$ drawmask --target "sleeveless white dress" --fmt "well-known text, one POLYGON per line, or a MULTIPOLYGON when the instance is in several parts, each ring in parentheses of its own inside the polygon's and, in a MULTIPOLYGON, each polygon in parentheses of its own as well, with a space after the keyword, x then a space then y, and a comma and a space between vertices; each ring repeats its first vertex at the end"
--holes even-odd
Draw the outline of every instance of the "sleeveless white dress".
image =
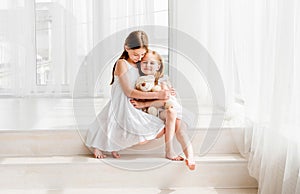
MULTIPOLYGON (((158 133, 162 131, 164 127, 164 122, 160 119, 135 108, 130 102, 130 98, 125 95, 121 86, 118 76, 115 76, 111 91, 111 99, 97 116, 93 123, 90 126, 87 132, 86 141, 85 143, 87 147, 93 148, 97 148, 103 151, 118 151, 132 146, 145 141, 155 139, 158 133)), ((139 76, 138 69, 132 66, 125 60, 128 67, 128 75, 130 87, 135 88, 135 82, 139 76)))

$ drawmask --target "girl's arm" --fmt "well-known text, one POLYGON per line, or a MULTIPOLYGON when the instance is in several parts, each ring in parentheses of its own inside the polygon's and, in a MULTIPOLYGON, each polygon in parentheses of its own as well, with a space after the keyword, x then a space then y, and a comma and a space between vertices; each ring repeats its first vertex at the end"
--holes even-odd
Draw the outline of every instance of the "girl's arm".
POLYGON ((119 78, 121 86, 125 95, 129 97, 129 98, 146 99, 168 99, 171 93, 171 92, 167 90, 163 90, 158 92, 145 92, 139 91, 129 86, 130 81, 129 83, 130 78, 128 76, 128 70, 127 66, 123 60, 118 60, 116 66, 115 75, 119 78))

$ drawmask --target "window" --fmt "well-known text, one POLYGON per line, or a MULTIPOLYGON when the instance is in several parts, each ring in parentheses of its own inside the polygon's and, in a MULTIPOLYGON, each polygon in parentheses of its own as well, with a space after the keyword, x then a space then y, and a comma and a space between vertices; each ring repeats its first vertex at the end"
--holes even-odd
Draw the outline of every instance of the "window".
POLYGON ((52 64, 52 53, 51 55, 52 47, 52 17, 50 11, 52 3, 51 0, 50 1, 42 0, 36 0, 35 6, 36 8, 36 48, 37 52, 36 65, 36 85, 41 86, 46 85, 48 84, 50 80, 50 76, 49 75, 51 70, 52 64))
MULTIPOLYGON (((0 4, 0 17, 1 21, 0 34, 0 89, 1 95, 6 94, 26 96, 29 95, 71 95, 78 70, 88 53, 102 40, 116 32, 136 26, 149 25, 157 25, 168 26, 168 0, 130 0, 126 1, 120 0, 107 0, 103 1, 95 0, 32 0, 28 1, 20 0, 2 0, 0 4)), ((162 54, 166 62, 168 57, 168 52, 167 48, 153 48, 162 54)), ((86 70, 86 81, 87 94, 94 89, 89 87, 89 77, 92 73, 86 70)), ((169 36, 166 34, 163 38, 167 40, 169 36)))
POLYGON ((10 89, 12 86, 12 80, 10 79, 11 75, 11 68, 9 56, 9 45, 7 42, 1 41, 0 44, 0 92, 3 94, 8 94, 10 93, 10 89))

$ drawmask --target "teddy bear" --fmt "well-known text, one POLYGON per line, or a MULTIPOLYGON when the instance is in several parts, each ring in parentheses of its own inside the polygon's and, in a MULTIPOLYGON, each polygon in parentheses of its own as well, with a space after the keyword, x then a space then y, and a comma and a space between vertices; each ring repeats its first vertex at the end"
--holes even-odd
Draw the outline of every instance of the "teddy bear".
POLYGON ((155 77, 152 75, 148 75, 144 76, 141 76, 137 79, 136 84, 136 88, 141 91, 148 92, 152 91, 153 92, 162 90, 161 89, 161 87, 159 85, 155 84, 155 77))
MULTIPOLYGON (((137 89, 144 92, 156 92, 161 90, 162 89, 161 87, 156 80, 155 76, 151 75, 147 75, 145 76, 141 76, 137 79, 136 84, 136 89, 137 89)), ((155 106, 151 106, 142 110, 154 116, 158 116, 158 112, 159 114, 158 108, 154 107, 155 106)), ((173 107, 173 106, 172 102, 168 100, 165 104, 164 108, 166 109, 169 108, 173 107)))
MULTIPOLYGON (((136 84, 136 89, 137 89, 144 92, 158 91, 161 90, 160 86, 159 85, 155 85, 155 77, 152 75, 148 75, 144 76, 141 76, 137 79, 136 84)), ((144 111, 154 116, 157 116, 158 114, 158 109, 155 107, 152 106, 147 108, 141 109, 144 111)))

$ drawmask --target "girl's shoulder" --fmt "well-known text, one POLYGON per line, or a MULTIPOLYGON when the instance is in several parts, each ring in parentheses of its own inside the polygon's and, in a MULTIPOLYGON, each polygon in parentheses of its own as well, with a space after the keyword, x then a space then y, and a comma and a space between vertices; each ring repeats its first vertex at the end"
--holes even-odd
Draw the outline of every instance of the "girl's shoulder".
POLYGON ((116 65, 125 66, 128 68, 135 67, 135 66, 131 64, 125 59, 118 59, 116 63, 118 64, 116 65))
POLYGON ((160 78, 159 79, 158 81, 160 82, 164 82, 169 81, 169 76, 168 75, 164 75, 160 78))
POLYGON ((115 74, 115 75, 119 76, 127 72, 128 71, 133 71, 131 70, 136 71, 137 69, 137 68, 130 64, 127 60, 123 59, 118 59, 116 63, 115 74))
POLYGON ((129 67, 128 65, 129 65, 127 61, 124 59, 119 59, 118 61, 117 59, 115 71, 115 75, 119 76, 123 74, 127 71, 129 67))
POLYGON ((126 59, 118 59, 116 62, 117 65, 127 65, 128 63, 126 59))

